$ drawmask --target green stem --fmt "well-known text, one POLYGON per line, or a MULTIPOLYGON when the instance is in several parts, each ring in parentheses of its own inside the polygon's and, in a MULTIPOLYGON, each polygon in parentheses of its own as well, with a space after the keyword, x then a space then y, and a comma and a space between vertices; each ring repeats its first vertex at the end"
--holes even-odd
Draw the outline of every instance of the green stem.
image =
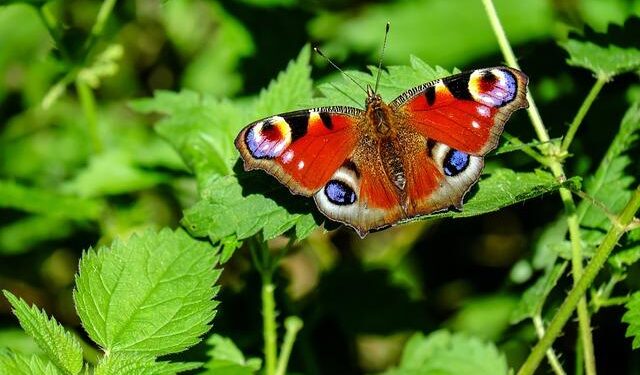
POLYGON ((613 297, 599 301, 598 306, 599 307, 604 307, 617 306, 626 304, 629 300, 631 296, 622 296, 618 297, 613 297))
POLYGON ((283 344, 281 348, 277 366, 276 375, 285 375, 289 360, 296 337, 298 333, 303 327, 303 323, 301 319, 295 316, 287 317, 284 323, 285 327, 285 334, 283 344))
POLYGON ((567 296, 550 323, 544 336, 535 346, 526 360, 518 372, 518 375, 533 375, 539 365, 547 350, 559 335, 576 307, 588 288, 592 283, 620 238, 625 232, 626 226, 632 221, 635 214, 640 207, 640 186, 638 186, 620 214, 619 221, 620 225, 615 225, 608 231, 593 257, 585 269, 584 273, 567 296))
MULTIPOLYGON (((560 193, 566 214, 569 228, 569 235, 572 246, 572 272, 574 276, 574 283, 579 279, 582 272, 582 254, 579 221, 571 192, 567 189, 561 188, 560 193)), ((590 326, 590 319, 586 299, 581 295, 578 303, 578 314, 580 335, 584 352, 587 375, 595 375, 595 357, 593 347, 593 343, 590 326)), ((499 19, 492 0, 482 0, 503 54, 508 64, 514 67, 519 68, 515 57, 499 19)), ((529 91, 526 96, 529 103, 528 113, 540 141, 546 142, 550 140, 547 130, 543 123, 532 96, 529 91)), ((551 146, 541 149, 548 155, 552 156, 548 165, 557 179, 562 180, 566 179, 561 160, 554 156, 561 154, 551 146)), ((573 128, 578 130, 577 125, 573 128)), ((552 340, 547 347, 551 345, 552 340)))
MULTIPOLYGON (((582 241, 581 243, 579 220, 576 211, 576 207, 572 197, 571 193, 568 189, 560 188, 560 194, 566 213, 572 252, 572 257, 571 261, 572 267, 572 275, 575 286, 578 281, 582 276, 583 270, 582 241)), ((587 300, 584 295, 580 300, 577 307, 578 323, 584 356, 586 375, 595 375, 596 373, 594 348, 590 325, 590 317, 587 304, 587 300)), ((553 172, 557 176, 563 173, 561 169, 553 172)), ((554 163, 552 168, 557 169, 559 163, 554 163)))
POLYGON ((267 375, 276 375, 277 353, 277 342, 276 319, 276 311, 274 295, 275 287, 271 282, 270 277, 268 278, 263 278, 262 295, 263 332, 264 340, 265 370, 267 375))
MULTIPOLYGON (((507 64, 515 68, 520 69, 510 44, 509 43, 504 30, 501 24, 492 0, 482 0, 484 6, 493 30, 498 40, 499 45, 507 64)), ((539 140, 543 142, 548 142, 550 138, 542 120, 536 105, 530 92, 527 92, 527 100, 529 104, 528 113, 539 140)))
POLYGON ((75 83, 80 101, 87 123, 89 134, 95 153, 100 153, 103 149, 103 145, 99 133, 97 123, 96 109, 95 98, 91 89, 86 83, 79 79, 76 79, 75 83))
MULTIPOLYGON (((553 371, 558 375, 566 375, 566 373, 562 367, 562 366, 552 347, 550 347, 546 353, 547 359, 553 371)), ((542 319, 539 314, 535 314, 532 318, 537 335, 539 339, 543 337, 545 333, 544 325, 542 319)))
POLYGON ((91 51, 96 41, 102 33, 107 20, 113 9, 117 0, 104 0, 100 8, 97 16, 89 37, 86 42, 85 47, 86 54, 88 55, 91 51))
POLYGON ((608 82, 608 77, 604 76, 597 77, 597 79, 579 109, 570 125, 561 145, 561 151, 566 152, 569 148, 577 131, 588 111, 603 87, 608 82))

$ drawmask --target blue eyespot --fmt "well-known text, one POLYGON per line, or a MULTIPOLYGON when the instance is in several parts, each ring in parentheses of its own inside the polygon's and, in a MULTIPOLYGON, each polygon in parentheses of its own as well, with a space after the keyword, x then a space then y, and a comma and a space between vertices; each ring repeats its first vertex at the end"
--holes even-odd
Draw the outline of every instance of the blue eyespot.
POLYGON ((353 189, 352 189, 345 183, 341 181, 337 180, 330 180, 325 186, 324 192, 329 201, 334 204, 339 205, 348 205, 353 204, 356 200, 356 195, 353 189))
POLYGON ((454 149, 451 149, 447 154, 443 162, 443 170, 447 176, 455 176, 464 171, 468 167, 470 158, 468 154, 454 149))

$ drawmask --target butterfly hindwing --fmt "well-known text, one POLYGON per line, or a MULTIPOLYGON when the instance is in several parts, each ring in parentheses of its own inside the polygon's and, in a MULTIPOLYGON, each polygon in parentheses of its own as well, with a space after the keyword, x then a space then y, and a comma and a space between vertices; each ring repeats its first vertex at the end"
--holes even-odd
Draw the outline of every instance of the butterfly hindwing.
POLYGON ((400 113, 417 131, 429 139, 443 143, 454 149, 473 155, 484 155, 497 146, 501 134, 505 123, 513 111, 529 106, 526 98, 527 76, 518 70, 506 67, 494 67, 465 72, 436 80, 408 90, 393 101, 390 106, 400 113))

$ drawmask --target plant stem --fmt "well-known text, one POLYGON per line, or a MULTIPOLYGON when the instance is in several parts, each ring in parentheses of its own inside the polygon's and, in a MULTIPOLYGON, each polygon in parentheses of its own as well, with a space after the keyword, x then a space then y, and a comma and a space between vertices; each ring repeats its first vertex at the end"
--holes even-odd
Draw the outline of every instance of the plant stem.
MULTIPOLYGON (((571 192, 565 188, 560 188, 559 192, 562 200, 567 218, 570 239, 572 246, 572 271, 574 279, 574 289, 582 273, 582 254, 579 221, 571 192)), ((578 309, 579 328, 584 352, 584 358, 587 375, 595 375, 595 358, 586 298, 582 297, 579 302, 578 309)), ((508 64, 519 69, 514 53, 508 41, 504 30, 500 22, 495 8, 491 0, 482 0, 503 54, 508 64)), ((550 140, 547 130, 543 123, 532 96, 529 91, 527 98, 529 105, 528 113, 540 141, 546 142, 550 140)), ((557 148, 547 147, 541 150, 552 156, 548 165, 557 179, 562 180, 566 179, 561 161, 555 155, 561 154, 557 148)), ((600 90, 598 88, 582 116, 576 115, 575 125, 570 128, 575 132, 580 124, 588 108, 600 90)))
POLYGON ((526 360, 518 372, 518 375, 532 375, 539 365, 547 350, 558 336, 564 326, 571 316, 578 303, 588 288, 592 283, 620 238, 625 232, 626 226, 632 221, 635 214, 640 207, 640 184, 634 192, 632 196, 623 209, 619 216, 619 221, 620 225, 613 225, 605 236, 590 262, 584 270, 584 273, 567 296, 550 323, 544 336, 535 346, 526 360))
MULTIPOLYGON (((568 227, 571 240, 572 257, 571 261, 572 267, 572 275, 575 286, 582 275, 583 271, 582 242, 581 244, 579 221, 576 211, 576 207, 569 190, 562 188, 560 194, 567 216, 568 227)), ((595 375, 596 373, 594 348, 590 325, 590 317, 587 304, 587 299, 583 296, 579 301, 577 309, 580 337, 584 354, 585 369, 587 375, 595 375)), ((564 172, 561 170, 553 172, 556 176, 564 172)), ((553 168, 558 168, 558 163, 553 163, 553 168)))
POLYGON ((572 122, 570 125, 561 145, 561 150, 566 152, 569 148, 579 127, 591 106, 603 87, 608 81, 609 77, 605 76, 599 76, 581 105, 572 122))
MULTIPOLYGON (((558 375, 566 375, 566 373, 562 367, 556 354, 551 346, 546 353, 547 359, 550 365, 554 372, 558 375)), ((542 319, 539 314, 535 314, 532 318, 537 335, 539 339, 543 337, 545 333, 544 325, 542 319)))
POLYGON ((283 343, 280 351, 280 355, 278 359, 278 364, 276 372, 276 375, 285 375, 293 345, 295 341, 296 337, 298 333, 303 327, 303 323, 301 319, 295 316, 291 316, 285 319, 284 325, 286 330, 283 343))
MULTIPOLYGON (((501 24, 492 0, 482 0, 484 6, 493 30, 498 40, 499 45, 507 64, 515 68, 520 69, 512 49, 506 36, 504 29, 501 24)), ((529 107, 527 111, 539 140, 543 142, 548 142, 550 138, 542 120, 536 105, 530 92, 527 92, 527 100, 529 104, 529 107)))
POLYGON ((275 287, 272 283, 269 276, 269 278, 263 278, 262 295, 263 334, 264 338, 265 370, 266 375, 276 375, 277 353, 277 342, 276 317, 274 293, 275 287))
POLYGON ((100 153, 103 149, 103 145, 99 133, 97 123, 96 109, 95 98, 91 89, 86 83, 79 79, 75 79, 75 83, 79 98, 87 123, 89 134, 93 147, 95 153, 100 153))

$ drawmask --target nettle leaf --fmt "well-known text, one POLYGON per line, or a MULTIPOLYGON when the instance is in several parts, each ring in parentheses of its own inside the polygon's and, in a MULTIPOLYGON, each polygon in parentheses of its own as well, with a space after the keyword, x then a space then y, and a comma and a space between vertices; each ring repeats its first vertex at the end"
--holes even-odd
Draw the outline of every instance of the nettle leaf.
POLYGON ((44 214, 48 216, 78 220, 86 220, 97 219, 105 207, 103 201, 84 199, 69 195, 65 195, 53 192, 51 190, 25 186, 14 182, 13 181, 0 181, 0 207, 16 209, 32 213, 44 214))
POLYGON ((532 318, 537 315, 541 315, 544 303, 547 297, 564 273, 566 268, 567 262, 562 262, 550 268, 528 289, 524 293, 518 304, 511 314, 511 324, 516 324, 525 319, 532 318))
POLYGON ((262 361, 258 358, 245 359, 244 356, 231 339, 215 334, 207 340, 207 344, 213 347, 207 353, 211 360, 204 365, 207 370, 206 374, 227 375, 251 375, 257 372, 262 367, 262 361))
MULTIPOLYGON (((630 198, 637 183, 638 173, 635 156, 640 150, 640 145, 638 141, 640 137, 640 103, 636 103, 629 108, 624 117, 619 130, 594 175, 585 182, 585 191, 590 197, 601 203, 613 214, 619 212, 630 198)), ((593 249, 598 245, 611 225, 610 219, 601 207, 597 206, 589 199, 585 199, 578 205, 577 212, 582 229, 581 239, 593 249)))
POLYGON ((131 102, 130 106, 141 113, 149 113, 156 112, 166 115, 156 126, 156 131, 176 148, 185 162, 198 178, 205 178, 212 174, 218 174, 225 175, 231 173, 231 168, 238 154, 234 147, 233 140, 240 129, 247 121, 247 117, 243 113, 241 106, 226 100, 215 99, 210 96, 204 96, 192 91, 185 90, 178 93, 166 91, 156 91, 154 97, 150 99, 142 99, 131 102))
POLYGON ((182 223, 195 237, 209 237, 214 243, 230 237, 240 241, 262 231, 264 239, 271 239, 295 227, 296 235, 304 236, 308 235, 311 229, 315 228, 322 219, 318 216, 317 222, 310 212, 314 212, 314 204, 311 199, 293 195, 283 186, 269 176, 261 172, 243 173, 236 176, 213 176, 201 193, 202 199, 189 209, 185 210, 182 223))
POLYGON ((311 73, 311 68, 309 64, 310 56, 310 48, 307 44, 301 51, 297 59, 290 62, 285 71, 279 73, 276 79, 269 84, 268 88, 262 91, 259 96, 252 113, 257 119, 279 113, 300 109, 301 103, 309 100, 312 96, 313 82, 310 77, 311 73))
POLYGON ((69 333, 54 319, 47 316, 45 312, 40 310, 35 306, 29 307, 26 302, 7 291, 2 291, 11 304, 14 313, 18 318, 21 326, 35 341, 52 362, 62 369, 71 374, 77 374, 81 371, 83 364, 82 349, 78 340, 69 333))
POLYGON ((563 184, 558 181, 549 173, 540 171, 532 172, 516 172, 510 169, 501 168, 493 170, 488 176, 482 176, 478 184, 472 188, 466 197, 463 211, 449 211, 428 216, 427 218, 444 217, 451 217, 455 218, 475 216, 495 211, 501 208, 520 202, 537 197, 556 190, 563 186, 579 186, 579 181, 575 179, 570 179, 563 184))
POLYGON ((629 324, 626 333, 626 337, 633 337, 633 341, 632 346, 634 350, 640 348, 640 292, 637 292, 632 295, 628 301, 625 306, 627 310, 622 318, 622 322, 629 324))
POLYGON ((219 289, 213 286, 220 274, 220 270, 215 270, 218 256, 216 249, 206 242, 195 240, 180 230, 173 232, 167 228, 157 233, 151 230, 135 235, 125 242, 117 240, 109 247, 102 247, 97 250, 91 249, 82 257, 73 296, 79 316, 89 336, 107 352, 136 352, 154 355, 162 355, 182 351, 200 341, 201 335, 209 330, 217 304, 213 299, 219 289))
POLYGON ((41 375, 63 375, 65 373, 59 369, 51 362, 37 355, 31 355, 16 353, 0 350, 0 374, 23 375, 32 375, 36 374, 41 375))
MULTIPOLYGON (((382 70, 378 91, 384 100, 389 102, 407 90, 418 85, 459 72, 456 68, 452 73, 438 66, 432 67, 416 56, 410 55, 410 66, 390 66, 382 70)), ((364 109, 366 92, 346 78, 342 81, 319 84, 318 89, 324 97, 313 98, 306 107, 313 107, 339 105, 346 105, 364 109)), ((346 72, 363 86, 375 87, 378 71, 377 67, 369 66, 369 73, 354 71, 346 72)))
POLYGON ((197 369, 203 364, 193 362, 189 363, 161 361, 157 361, 153 355, 138 353, 120 352, 106 354, 100 361, 95 368, 94 375, 144 375, 148 374, 169 375, 192 370, 197 369))
POLYGON ((508 375, 508 367, 505 356, 498 351, 494 344, 484 342, 476 338, 461 334, 452 334, 446 331, 437 331, 426 336, 421 333, 415 334, 406 344, 399 366, 395 369, 386 372, 385 375, 403 375, 407 374, 434 375, 508 375))
POLYGON ((624 269, 629 266, 636 263, 640 258, 640 229, 635 229, 628 233, 626 242, 623 246, 624 249, 615 254, 608 259, 609 264, 616 268, 620 269, 624 269))
POLYGON ((599 77, 610 78, 616 75, 640 69, 640 39, 636 36, 640 35, 640 18, 632 17, 627 20, 623 26, 610 24, 606 34, 596 32, 590 28, 586 28, 583 35, 572 34, 568 40, 560 44, 569 54, 568 64, 589 69, 599 77))

